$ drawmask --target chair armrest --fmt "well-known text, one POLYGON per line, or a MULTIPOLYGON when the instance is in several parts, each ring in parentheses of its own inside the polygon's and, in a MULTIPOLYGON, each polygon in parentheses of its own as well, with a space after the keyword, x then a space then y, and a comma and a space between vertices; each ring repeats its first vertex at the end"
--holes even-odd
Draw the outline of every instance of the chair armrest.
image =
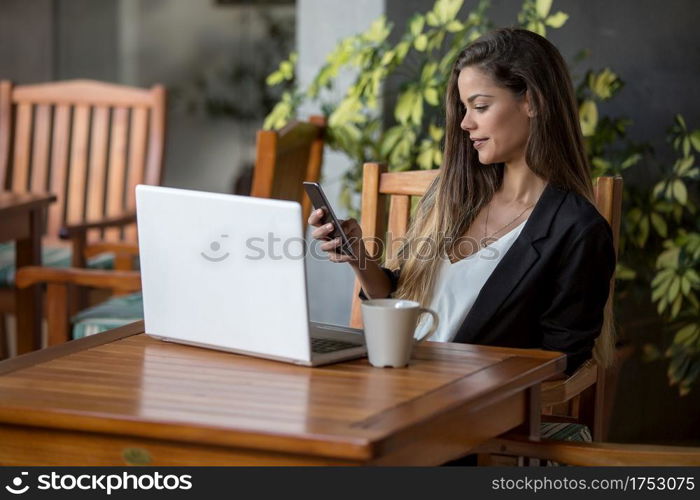
POLYGON ((94 220, 81 222, 82 223, 72 224, 62 227, 59 232, 60 239, 70 239, 75 237, 84 235, 89 229, 99 229, 111 227, 122 227, 136 222, 136 213, 126 213, 116 216, 112 216, 94 220))
POLYGON ((581 466, 700 466, 700 448, 695 447, 661 446, 653 445, 606 443, 588 443, 550 440, 532 441, 526 436, 514 433, 508 433, 479 446, 476 452, 490 454, 528 457, 581 466))
POLYGON ((135 257, 139 255, 139 248, 137 244, 123 243, 96 242, 94 243, 90 243, 86 245, 84 255, 88 258, 95 256, 102 253, 113 253, 119 255, 125 255, 135 257))
POLYGON ((28 266, 18 269, 15 281, 17 287, 22 288, 42 283, 61 284, 70 284, 89 287, 110 289, 121 292, 129 292, 141 290, 140 272, 135 271, 117 271, 76 268, 52 268, 36 266, 28 266))
POLYGON ((597 378, 598 367, 595 361, 589 360, 576 370, 570 377, 560 380, 543 382, 541 385, 541 405, 545 407, 560 404, 568 401, 572 398, 581 393, 596 382, 597 378))

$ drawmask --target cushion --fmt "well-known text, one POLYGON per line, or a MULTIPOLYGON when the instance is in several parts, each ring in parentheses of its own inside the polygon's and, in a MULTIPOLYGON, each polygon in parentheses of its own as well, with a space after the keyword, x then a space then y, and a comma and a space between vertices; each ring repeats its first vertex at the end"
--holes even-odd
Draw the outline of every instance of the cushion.
MULTIPOLYGON (((11 287, 14 285, 15 273, 15 242, 9 242, 0 244, 0 287, 11 287)), ((66 268, 71 266, 71 248, 66 246, 60 246, 42 245, 42 264, 47 267, 66 268)), ((93 269, 113 269, 114 265, 114 255, 105 253, 88 259, 87 266, 93 269)))
POLYGON ((72 337, 76 339, 102 332, 144 319, 143 318, 143 300, 141 291, 131 294, 113 297, 104 302, 80 312, 70 319, 73 325, 72 333, 72 337))
MULTIPOLYGON (((592 437, 589 429, 585 424, 567 423, 542 423, 540 428, 541 438, 564 441, 585 442, 592 442, 592 437)), ((548 460, 546 466, 560 466, 565 464, 548 460)))

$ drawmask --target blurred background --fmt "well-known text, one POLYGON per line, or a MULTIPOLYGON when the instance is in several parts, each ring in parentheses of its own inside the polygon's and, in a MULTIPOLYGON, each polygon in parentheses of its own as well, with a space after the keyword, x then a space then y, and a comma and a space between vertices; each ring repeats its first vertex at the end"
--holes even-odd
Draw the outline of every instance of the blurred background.
MULTIPOLYGON (((685 268, 697 270, 697 247, 677 237, 698 232, 696 153, 700 148, 700 137, 693 131, 700 127, 700 47, 698 31, 700 6, 696 0, 614 0, 559 0, 552 2, 491 0, 487 14, 493 26, 527 24, 540 15, 548 36, 570 64, 581 98, 583 120, 592 120, 591 142, 600 141, 600 150, 591 152, 598 174, 622 174, 626 183, 625 222, 616 308, 621 338, 629 349, 620 373, 609 437, 611 441, 700 445, 700 389, 698 385, 700 338, 695 292, 700 286, 691 279, 682 296, 677 314, 660 311, 653 283, 666 240, 679 249, 685 268), (670 225, 651 215, 665 210, 649 201, 649 195, 661 181, 660 193, 671 185, 667 202, 683 205, 683 216, 670 225), (595 103, 595 117, 583 115, 592 108, 585 101, 595 103), (681 180, 685 195, 670 183, 681 180), (693 156, 685 169, 679 163, 693 156)), ((55 0, 0 0, 0 78, 19 84, 86 78, 142 87, 160 83, 166 86, 168 99, 164 186, 232 193, 255 163, 255 134, 286 91, 309 87, 341 39, 368 31, 381 15, 392 28, 381 41, 390 45, 400 43, 415 15, 433 10, 434 0, 55 0), (267 79, 294 50, 295 74, 280 85, 269 85, 267 79)), ((362 70, 350 67, 335 73, 323 99, 298 98, 287 113, 304 119, 313 114, 331 115, 331 135, 324 155, 321 182, 340 216, 357 215, 358 164, 363 160, 401 160, 396 143, 379 158, 367 157, 372 153, 351 154, 341 135, 343 123, 334 106, 362 70)), ((311 319, 347 325, 354 278, 349 268, 310 258, 308 267, 311 319)), ((402 122, 397 112, 409 73, 395 71, 385 77, 376 116, 385 129, 402 122)), ((477 1, 465 1, 455 18, 464 20, 479 7, 477 1)), ((427 103, 425 120, 434 115, 439 127, 440 105, 430 114, 427 103)), ((437 137, 425 147, 440 148, 437 137)), ((372 134, 358 125, 361 134, 372 134)))

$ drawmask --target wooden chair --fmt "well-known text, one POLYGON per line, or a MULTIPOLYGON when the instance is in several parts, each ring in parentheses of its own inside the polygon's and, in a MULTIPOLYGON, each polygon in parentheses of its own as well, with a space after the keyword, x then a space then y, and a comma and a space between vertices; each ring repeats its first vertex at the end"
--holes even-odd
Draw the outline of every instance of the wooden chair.
MULTIPOLYGON (((398 172, 388 173, 385 165, 367 162, 364 166, 361 208, 361 225, 369 254, 377 254, 379 241, 383 241, 388 256, 400 249, 394 242, 405 235, 409 225, 411 202, 411 197, 422 196, 438 174, 439 170, 398 172), (391 235, 393 241, 385 241, 385 234, 391 235), (388 217, 386 212, 388 199, 388 217)), ((544 422, 584 423, 590 430, 595 441, 604 440, 612 402, 612 391, 606 392, 606 388, 614 383, 617 368, 604 369, 592 360, 586 363, 571 376, 562 380, 542 383, 541 399, 544 422), (561 415, 561 406, 571 407, 570 415, 561 415)), ((595 181, 595 194, 597 208, 611 225, 614 239, 614 245, 617 253, 621 212, 622 177, 601 177, 595 181)), ((350 325, 361 329, 360 284, 356 279, 352 305, 350 325)), ((610 294, 605 310, 604 327, 609 328, 612 322, 612 305, 614 286, 614 277, 610 285, 610 294)))
MULTIPOLYGON (((70 299, 66 290, 67 285, 84 286, 107 289, 114 297, 90 310, 78 312, 78 334, 91 333, 137 319, 134 314, 142 299, 136 293, 125 297, 121 295, 140 290, 140 273, 133 271, 112 272, 95 270, 86 270, 75 274, 68 270, 52 270, 48 273, 41 269, 28 267, 21 270, 17 276, 17 287, 25 287, 40 283, 47 283, 47 303, 52 312, 48 316, 49 345, 65 342, 71 338, 71 313, 78 311, 69 306, 70 299), (90 317, 101 318, 93 322, 90 317)), ((318 181, 320 174, 324 144, 325 118, 313 115, 308 122, 293 122, 279 132, 260 130, 257 135, 257 153, 251 195, 260 197, 286 199, 302 202, 305 223, 310 212, 310 204, 302 189, 302 181, 318 181)))
POLYGON ((320 176, 323 155, 325 132, 325 118, 321 116, 311 116, 308 122, 292 122, 279 131, 261 130, 257 132, 256 158, 251 191, 251 196, 295 201, 302 202, 303 221, 305 225, 311 210, 311 202, 304 193, 302 181, 317 182, 320 176))
MULTIPOLYGON (((161 183, 165 137, 165 89, 160 85, 144 89, 87 80, 75 80, 61 82, 14 86, 8 81, 0 81, 0 187, 18 192, 50 192, 57 195, 58 201, 49 208, 44 247, 70 247, 69 269, 34 268, 31 272, 34 282, 75 283, 95 277, 84 269, 89 258, 105 252, 115 253, 113 267, 119 271, 129 270, 138 251, 136 242, 134 186, 139 183, 156 185, 161 183)), ((13 288, 0 289, 0 315, 14 312, 13 288)), ((51 301, 57 290, 49 285, 49 318, 64 316, 69 312, 59 313, 57 304, 51 301)), ((74 309, 82 306, 77 299, 74 309)))

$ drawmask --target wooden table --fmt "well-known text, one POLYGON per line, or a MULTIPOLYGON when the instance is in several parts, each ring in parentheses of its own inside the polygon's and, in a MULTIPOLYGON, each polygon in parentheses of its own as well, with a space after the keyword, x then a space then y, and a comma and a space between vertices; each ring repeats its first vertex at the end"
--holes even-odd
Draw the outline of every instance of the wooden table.
MULTIPOLYGON (((16 240, 16 270, 23 266, 36 265, 41 265, 41 239, 44 232, 45 212, 50 203, 56 201, 56 196, 49 194, 43 194, 0 192, 0 242, 16 240)), ((39 286, 32 286, 15 292, 15 309, 17 316, 17 350, 19 354, 29 352, 41 347, 41 298, 39 286)))
POLYGON ((427 342, 417 347, 410 367, 403 369, 378 369, 363 359, 317 368, 309 368, 154 340, 144 334, 142 322, 57 346, 0 363, 0 465, 110 465, 139 464, 162 465, 337 465, 360 464, 405 465, 436 465, 461 456, 481 443, 523 424, 539 435, 539 382, 565 369, 565 356, 552 352, 427 342))

